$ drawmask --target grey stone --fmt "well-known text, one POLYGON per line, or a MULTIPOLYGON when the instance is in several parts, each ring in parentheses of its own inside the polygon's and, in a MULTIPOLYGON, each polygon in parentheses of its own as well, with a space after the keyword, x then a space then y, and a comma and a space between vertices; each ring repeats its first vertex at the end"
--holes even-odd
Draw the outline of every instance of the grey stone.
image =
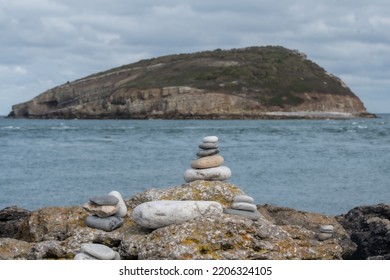
POLYGON ((327 240, 331 238, 332 238, 333 234, 332 233, 328 233, 320 232, 317 236, 318 240, 323 241, 327 240))
POLYGON ((120 254, 117 252, 115 252, 115 255, 114 260, 121 260, 120 254))
POLYGON ((256 205, 244 202, 234 202, 232 205, 232 207, 233 209, 249 211, 253 212, 257 210, 257 209, 256 205))
POLYGON ((215 155, 219 153, 219 150, 217 149, 210 149, 206 150, 202 149, 201 150, 200 149, 196 155, 199 157, 203 157, 215 155))
POLYGON ((253 204, 254 203, 254 199, 252 197, 245 195, 237 195, 233 198, 233 202, 242 202, 249 203, 253 204))
POLYGON ((114 215, 121 217, 125 217, 127 214, 127 207, 123 199, 121 194, 117 191, 112 191, 108 194, 115 197, 119 200, 119 201, 117 205, 119 206, 119 211, 114 215))
POLYGON ((192 161, 191 166, 192 168, 197 169, 203 169, 216 167, 220 166, 224 163, 224 159, 222 156, 218 155, 214 155, 212 156, 202 157, 196 160, 192 161))
POLYGON ((260 219, 260 213, 257 211, 252 212, 252 211, 239 210, 235 209, 224 209, 224 213, 226 214, 237 215, 253 220, 257 220, 260 219))
POLYGON ((207 136, 203 138, 203 142, 206 143, 214 143, 218 142, 218 137, 216 136, 207 136))
POLYGON ((94 203, 98 205, 115 205, 120 201, 115 196, 109 195, 102 195, 98 196, 95 196, 90 198, 89 200, 94 203))
POLYGON ((199 145, 200 150, 201 149, 206 149, 204 150, 211 149, 217 149, 218 147, 217 143, 203 143, 199 145))
POLYGON ((334 231, 334 226, 332 225, 323 225, 322 227, 321 225, 320 232, 325 233, 333 233, 334 231))
POLYGON ((184 174, 184 178, 186 182, 191 182, 197 180, 219 181, 223 181, 226 180, 231 177, 231 171, 228 167, 224 166, 220 166, 218 167, 202 169, 187 169, 184 174))
POLYGON ((76 254, 74 258, 74 260, 100 260, 86 253, 82 252, 77 254, 76 254))
POLYGON ((102 218, 111 216, 115 214, 119 211, 119 206, 117 205, 99 205, 90 201, 83 205, 83 208, 91 213, 96 215, 102 218))
POLYGON ((81 245, 81 251, 101 260, 111 260, 115 258, 115 251, 110 248, 107 246, 101 244, 85 243, 81 245))
POLYGON ((123 225, 123 218, 115 216, 105 217, 107 218, 101 218, 97 216, 92 215, 92 216, 87 217, 86 222, 87 225, 92 228, 103 230, 108 232, 112 231, 117 228, 118 228, 123 225))
POLYGON ((180 224, 198 217, 205 216, 210 216, 221 215, 223 212, 222 204, 214 201, 186 201, 164 200, 160 200, 156 201, 144 202, 133 209, 132 216, 135 222, 142 227, 154 229, 159 228, 173 224, 180 224))

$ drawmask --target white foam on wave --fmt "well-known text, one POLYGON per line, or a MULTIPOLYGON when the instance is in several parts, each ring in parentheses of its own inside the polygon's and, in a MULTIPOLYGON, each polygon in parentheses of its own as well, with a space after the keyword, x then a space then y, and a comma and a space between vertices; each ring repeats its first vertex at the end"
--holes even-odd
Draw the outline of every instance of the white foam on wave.
POLYGON ((22 128, 18 126, 4 126, 6 127, 2 127, 1 129, 15 130, 19 130, 22 128))

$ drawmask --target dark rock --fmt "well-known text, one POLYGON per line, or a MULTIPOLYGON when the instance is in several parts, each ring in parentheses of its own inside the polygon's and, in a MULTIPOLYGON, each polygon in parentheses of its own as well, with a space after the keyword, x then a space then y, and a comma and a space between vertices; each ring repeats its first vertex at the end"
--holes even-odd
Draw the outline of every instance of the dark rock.
POLYGON ((351 210, 346 214, 338 216, 337 219, 349 233, 351 240, 357 244, 357 249, 355 253, 349 257, 352 259, 388 259, 390 255, 390 206, 386 204, 379 204, 371 206, 363 206, 357 207, 351 210))
POLYGON ((90 198, 89 200, 94 203, 98 205, 103 206, 107 205, 112 206, 117 205, 119 201, 119 199, 114 196, 110 195, 102 195, 98 196, 95 196, 90 198))
POLYGON ((0 210, 0 238, 14 238, 17 234, 22 223, 29 217, 30 213, 30 211, 20 208, 16 206, 10 206, 0 210))

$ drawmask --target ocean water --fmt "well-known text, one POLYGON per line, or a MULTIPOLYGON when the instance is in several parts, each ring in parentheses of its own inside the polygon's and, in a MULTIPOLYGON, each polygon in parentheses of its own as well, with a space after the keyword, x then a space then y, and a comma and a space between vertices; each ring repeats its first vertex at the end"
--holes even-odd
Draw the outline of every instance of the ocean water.
POLYGON ((183 173, 190 165, 204 136, 215 135, 219 137, 220 154, 225 158, 225 163, 232 171, 232 176, 228 181, 235 184, 255 199, 256 204, 269 204, 291 207, 300 210, 333 215, 345 213, 356 206, 390 202, 390 115, 381 115, 376 119, 330 120, 33 120, 0 118, 0 209, 14 204, 30 210, 50 206, 83 205, 90 196, 107 193, 113 190, 120 191, 125 198, 150 188, 165 188, 184 184, 183 173))

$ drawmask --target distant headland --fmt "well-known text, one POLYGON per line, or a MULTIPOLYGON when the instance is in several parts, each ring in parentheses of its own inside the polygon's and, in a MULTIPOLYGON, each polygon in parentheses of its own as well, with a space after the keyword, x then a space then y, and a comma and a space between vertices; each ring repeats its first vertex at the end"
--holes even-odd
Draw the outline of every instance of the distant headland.
POLYGON ((265 119, 310 118, 316 119, 335 118, 376 117, 368 112, 362 102, 345 84, 342 80, 327 72, 315 63, 307 59, 306 55, 296 50, 291 50, 278 46, 265 46, 226 50, 203 51, 195 53, 164 56, 145 60, 115 68, 60 85, 44 92, 27 102, 15 105, 7 117, 24 118, 137 119, 265 119))

